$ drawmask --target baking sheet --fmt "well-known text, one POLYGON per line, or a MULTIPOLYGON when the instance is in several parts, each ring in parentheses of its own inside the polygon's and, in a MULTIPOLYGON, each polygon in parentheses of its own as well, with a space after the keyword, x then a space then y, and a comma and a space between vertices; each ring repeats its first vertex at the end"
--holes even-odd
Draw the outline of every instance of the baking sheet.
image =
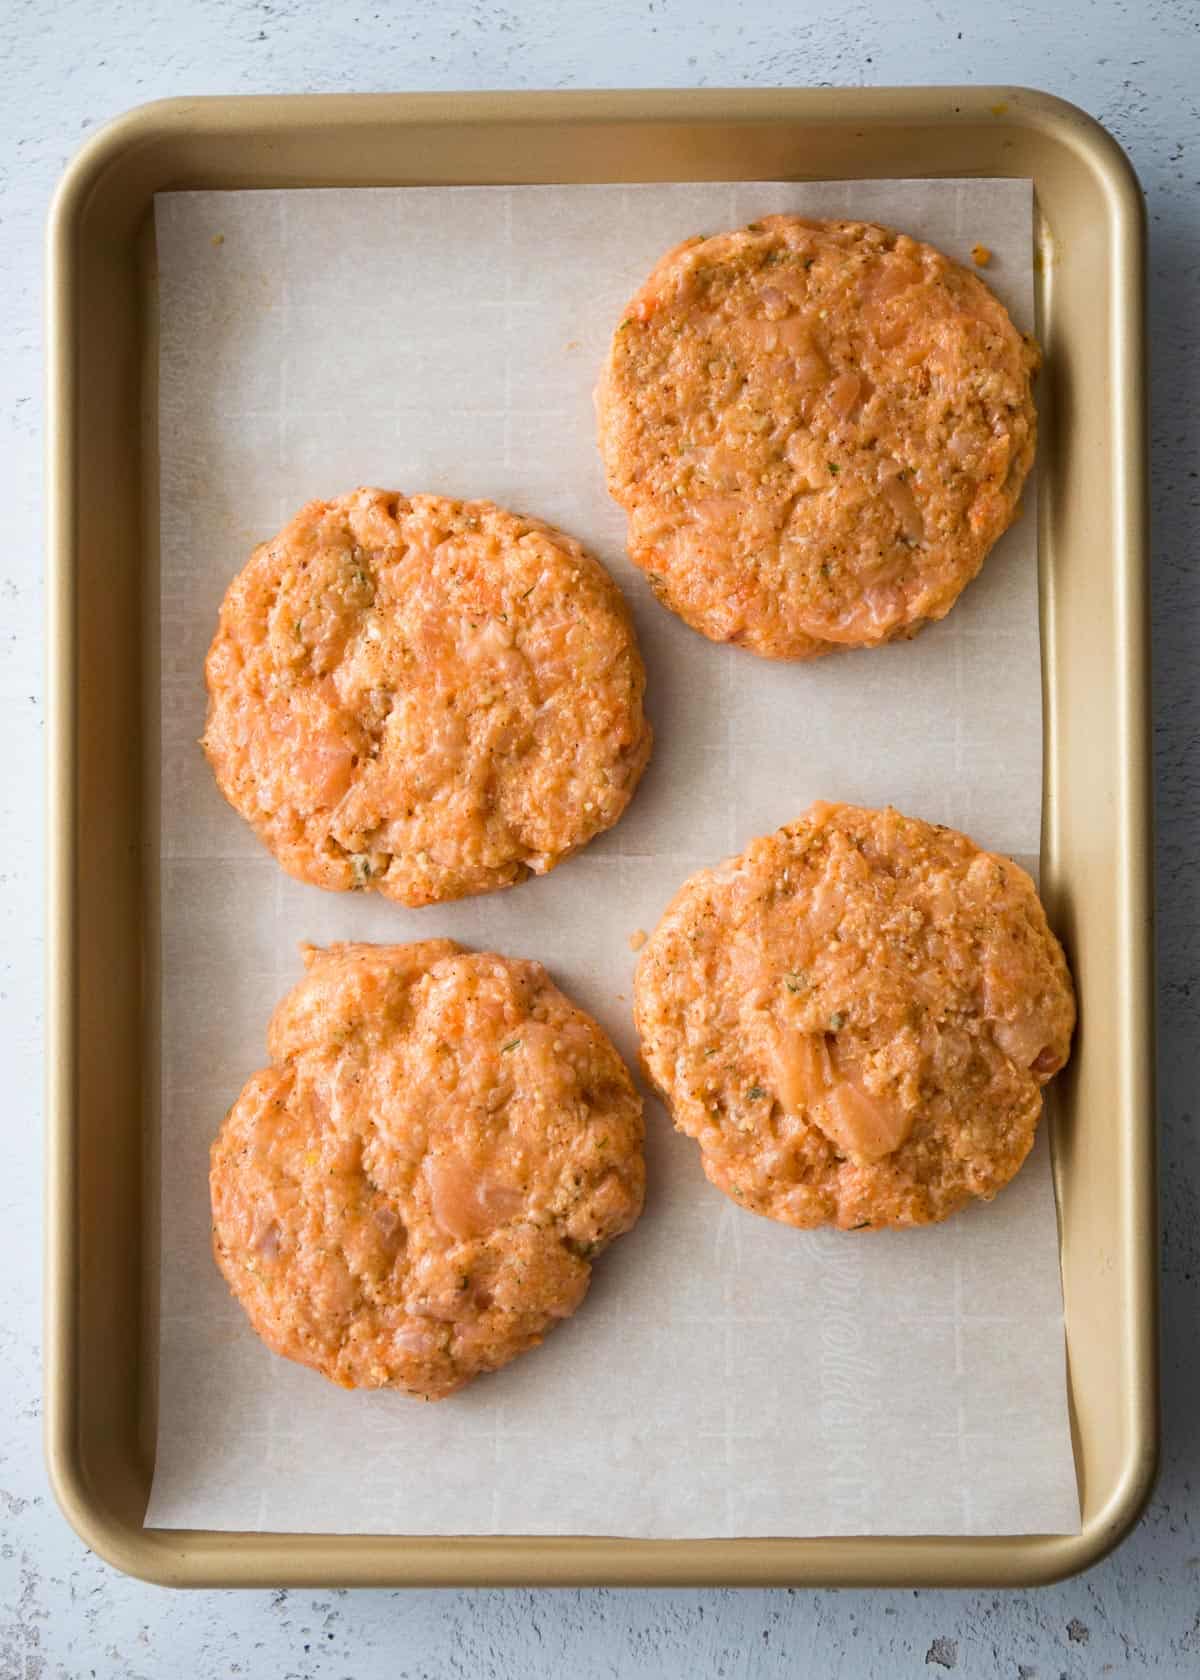
POLYGON ((634 1060, 628 934, 652 925, 684 875, 797 814, 814 796, 886 803, 969 830, 979 841, 1034 863, 1040 827, 1040 691, 1033 500, 949 618, 911 644, 789 668, 705 643, 656 605, 623 554, 623 517, 605 496, 595 451, 590 389, 620 306, 669 242, 783 209, 886 219, 963 256, 979 241, 996 253, 987 276, 1023 326, 1032 325, 1031 190, 1028 181, 428 189, 172 194, 156 201, 161 311, 163 1168, 159 1437, 149 1525, 306 1532, 601 1534, 644 1536, 1075 1532, 1080 1517, 1068 1426, 1056 1226, 1045 1134, 1018 1180, 997 1202, 928 1232, 797 1234, 739 1210, 704 1182, 693 1146, 648 1102, 649 1201, 643 1222, 600 1261, 588 1302, 540 1350, 437 1407, 389 1394, 346 1394, 263 1350, 229 1297, 208 1255, 207 1147, 226 1107, 259 1064, 269 1009, 300 973, 296 941, 441 935, 541 960, 634 1060), (367 483, 492 498, 550 519, 589 542, 627 589, 647 660, 657 755, 623 822, 550 877, 486 899, 410 913, 360 895, 329 895, 288 880, 219 797, 195 742, 203 723, 202 660, 225 584, 253 547, 308 498, 367 483))

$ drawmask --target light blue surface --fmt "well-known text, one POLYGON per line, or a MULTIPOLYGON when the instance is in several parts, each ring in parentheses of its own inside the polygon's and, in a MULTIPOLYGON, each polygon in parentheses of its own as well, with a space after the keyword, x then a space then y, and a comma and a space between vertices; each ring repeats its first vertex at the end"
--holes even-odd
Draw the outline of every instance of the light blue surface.
POLYGON ((938 1672, 1044 1680, 1115 1673, 1200 1676, 1200 1518, 1194 1485, 1200 1472, 1200 1235, 1196 1100, 1200 1063, 1193 985, 1200 987, 1200 900, 1193 854, 1200 825, 1200 597, 1196 556, 1200 500, 1200 8, 1191 0, 1077 0, 1065 5, 917 0, 784 6, 776 0, 526 0, 526 4, 415 0, 406 6, 235 0, 4 1, 0 13, 0 722, 7 772, 0 783, 0 1058, 7 1089, 7 1155, 0 1208, 0 1680, 298 1677, 315 1680, 509 1680, 888 1677, 938 1672), (40 1445, 41 812, 30 798, 41 777, 41 244, 46 206, 57 175, 83 136, 117 111, 152 97, 185 93, 519 87, 970 82, 1038 85, 1079 103, 1111 128, 1130 153, 1149 197, 1154 381, 1155 629, 1159 838, 1166 1456, 1151 1511, 1117 1556, 1076 1581, 1035 1593, 699 1592, 260 1593, 172 1595, 119 1577, 84 1550, 61 1519, 45 1486, 40 1445))

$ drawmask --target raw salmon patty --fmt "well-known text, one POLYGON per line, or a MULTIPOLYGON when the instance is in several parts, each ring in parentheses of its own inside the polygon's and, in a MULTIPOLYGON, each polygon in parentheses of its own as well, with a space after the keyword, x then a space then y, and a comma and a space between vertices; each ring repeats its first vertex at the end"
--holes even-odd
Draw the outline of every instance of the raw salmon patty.
POLYGON ((394 1387, 431 1400, 443 1397, 537 1345, 549 1328, 575 1311, 587 1291, 594 1257, 638 1219, 644 1191, 642 1106, 624 1063, 600 1027, 567 999, 537 963, 466 951, 447 939, 397 946, 346 944, 305 951, 308 974, 277 1007, 267 1036, 272 1065, 251 1076, 211 1148, 213 1252, 229 1285, 267 1346, 347 1387, 394 1387))
POLYGON ((1014 1176, 1032 1145, 1042 1106, 1042 1087, 1067 1060, 1076 1009, 1067 965, 1028 874, 1008 860, 981 850, 962 834, 886 811, 817 803, 801 820, 751 844, 742 855, 686 881, 642 952, 636 973, 635 1010, 645 1064, 680 1130, 697 1139, 708 1179, 744 1206, 790 1225, 852 1228, 919 1225, 943 1219, 973 1198, 988 1200, 1014 1176))
POLYGON ((809 659, 838 647, 874 645, 909 636, 946 614, 1013 517, 1035 451, 1036 417, 1030 386, 1040 355, 983 282, 928 245, 876 225, 778 215, 714 237, 697 236, 665 255, 628 306, 614 336, 597 394, 600 445, 611 495, 627 509, 629 551, 663 603, 706 636, 776 658, 809 659))
POLYGON ((372 889, 411 907, 488 891, 543 873, 619 819, 650 755, 651 731, 643 713, 644 668, 626 605, 607 572, 577 542, 541 522, 480 503, 361 489, 337 500, 309 503, 276 538, 260 547, 226 593, 205 667, 210 706, 203 745, 222 791, 292 875, 322 887, 372 889))

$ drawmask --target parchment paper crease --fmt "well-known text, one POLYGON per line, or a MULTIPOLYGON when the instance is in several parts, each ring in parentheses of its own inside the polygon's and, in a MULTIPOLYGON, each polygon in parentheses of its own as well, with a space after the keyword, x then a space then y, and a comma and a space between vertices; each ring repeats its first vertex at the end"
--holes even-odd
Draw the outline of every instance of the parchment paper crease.
POLYGON ((649 1200, 643 1222, 600 1261, 586 1305, 536 1352, 438 1406, 387 1393, 348 1394, 265 1351, 230 1298, 209 1256, 208 1143, 246 1077, 263 1062, 267 1015, 300 972, 297 941, 442 935, 541 960, 634 1061, 628 935, 651 926, 685 875, 797 815, 815 797, 895 804, 1033 863, 1041 829, 1041 714, 1033 500, 948 619, 910 644, 788 668, 707 643, 660 608, 623 554, 623 517, 603 492, 590 390, 619 309, 662 250, 680 238, 785 209, 883 219, 963 258, 978 240, 996 253, 986 276, 1025 328, 1032 325, 1030 183, 970 182, 374 190, 165 195, 156 205, 161 313, 163 1163, 160 1424, 149 1524, 258 1530, 695 1536, 1070 1531, 1079 1521, 1067 1416, 1057 1240, 1046 1141, 999 1200, 932 1231, 876 1235, 800 1234, 742 1212, 704 1182, 695 1149, 648 1103, 649 1200), (204 719, 202 661, 228 579, 303 501, 365 484, 484 497, 549 518, 591 545, 627 589, 647 659, 657 755, 620 826, 547 878, 486 898, 409 913, 367 896, 326 894, 288 879, 219 796, 196 743, 204 719))

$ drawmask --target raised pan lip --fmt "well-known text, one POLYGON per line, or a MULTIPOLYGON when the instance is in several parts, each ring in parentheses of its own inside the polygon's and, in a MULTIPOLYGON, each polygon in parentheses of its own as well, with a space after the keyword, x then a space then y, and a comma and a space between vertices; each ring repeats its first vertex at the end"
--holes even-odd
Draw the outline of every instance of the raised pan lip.
MULTIPOLYGON (((1135 355, 1122 416, 1133 518, 1125 535, 1134 557, 1120 612, 1140 659, 1121 673, 1126 732, 1144 742, 1148 736, 1148 641, 1146 525, 1144 326, 1145 207, 1136 173, 1120 144, 1094 117, 1066 100, 1030 87, 946 85, 886 88, 651 89, 201 96, 164 99, 135 106, 99 128, 70 160, 55 191, 47 227, 47 598, 46 621, 48 911, 47 915, 45 1343, 45 1453, 50 1486, 67 1521, 87 1546, 119 1570, 159 1585, 230 1585, 219 1555, 209 1567, 188 1550, 193 1531, 151 1531, 107 1515, 94 1496, 75 1451, 74 1428, 75 1348, 65 1286, 78 1256, 75 1228, 54 1213, 76 1201, 74 1011, 69 986, 56 978, 70 972, 75 956, 73 743, 75 716, 74 582, 70 563, 75 539, 73 401, 72 322, 77 224, 94 190, 113 166, 182 132, 217 129, 235 114, 249 127, 283 130, 308 119, 334 124, 594 121, 817 121, 834 124, 993 117, 1046 133, 1079 156, 1107 191, 1120 243, 1136 255, 1116 301, 1135 355)), ((328 1583, 326 1572, 306 1567, 299 1545, 317 1538, 345 1558, 344 1584, 469 1585, 499 1575, 509 1584, 727 1585, 729 1571, 705 1556, 729 1546, 724 1540, 654 1541, 564 1538, 555 1570, 502 1568, 504 1554, 521 1553, 525 1537, 240 1536, 278 1549, 281 1540, 298 1542, 296 1567, 283 1571, 257 1562, 236 1585, 328 1583), (384 1571, 352 1560, 384 1537, 396 1544, 395 1564, 384 1571), (445 1568, 405 1568, 402 1551, 417 1547, 444 1557, 445 1568), (675 1553, 676 1569, 654 1571, 660 1547, 675 1553), (636 1549, 645 1566, 622 1562, 636 1549)), ((1150 1403, 1130 1436, 1131 1448, 1104 1507, 1076 1535, 1004 1536, 962 1541, 953 1585, 983 1587, 997 1581, 986 1565, 1021 1549, 1021 1567, 1005 1585, 1043 1585, 1087 1569, 1113 1550, 1137 1522, 1152 1492, 1158 1461, 1157 1277, 1141 1243, 1129 1259, 1154 1307, 1133 1356, 1150 1403)), ((896 1570, 837 1570, 838 1555, 860 1538, 747 1538, 741 1544, 771 1549, 772 1563, 738 1576, 741 1585, 936 1585, 948 1579, 938 1561, 942 1538, 872 1537, 895 1551, 896 1570), (817 1569, 800 1561, 818 1554, 817 1569)), ((1148 1220, 1155 1220, 1153 1122, 1133 1140, 1148 1220)), ((1145 773, 1133 777, 1127 800, 1146 842, 1152 842, 1150 793, 1145 773)), ((1154 1101, 1152 1023, 1132 1069, 1139 1096, 1154 1101)), ((1145 863, 1127 878, 1147 920, 1153 914, 1150 844, 1145 863)))

